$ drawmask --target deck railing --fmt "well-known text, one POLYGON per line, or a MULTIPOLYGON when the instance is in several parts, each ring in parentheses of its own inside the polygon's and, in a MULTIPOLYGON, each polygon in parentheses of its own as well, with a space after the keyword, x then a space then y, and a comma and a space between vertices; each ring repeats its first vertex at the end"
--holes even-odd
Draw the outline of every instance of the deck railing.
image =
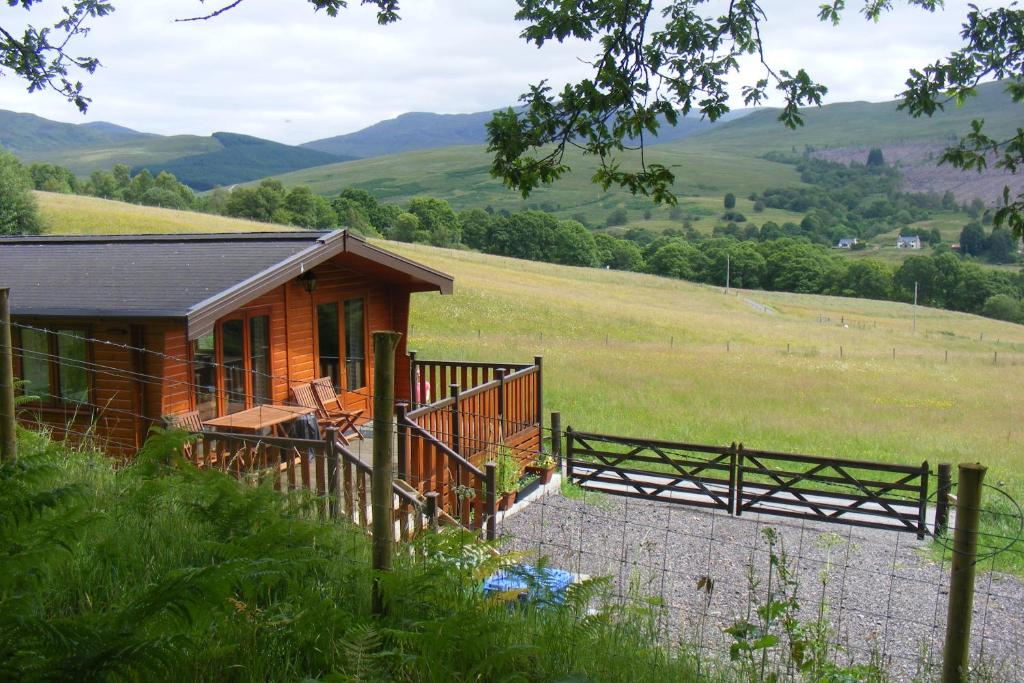
POLYGON ((494 517, 488 502, 495 494, 487 464, 496 460, 500 449, 505 446, 523 465, 534 458, 541 442, 541 420, 543 405, 542 358, 537 356, 531 365, 499 363, 478 364, 455 361, 419 361, 411 354, 412 395, 425 395, 428 380, 433 391, 437 377, 454 378, 444 393, 444 397, 409 411, 400 406, 398 412, 398 473, 419 490, 437 490, 442 507, 470 528, 483 529, 494 517))
MULTIPOLYGON (((219 470, 240 479, 272 478, 276 490, 309 490, 318 497, 320 515, 333 519, 344 516, 368 532, 371 527, 371 467, 362 461, 330 434, 326 440, 316 440, 270 437, 218 432, 204 432, 196 436, 196 442, 186 446, 183 453, 187 460, 202 468, 219 470)), ((436 504, 437 494, 429 490, 415 491, 400 482, 393 484, 393 504, 392 513, 396 526, 396 540, 409 540, 429 526, 455 521, 445 515, 436 504)))
POLYGON ((499 371, 507 376, 533 366, 531 364, 493 363, 469 361, 429 360, 418 359, 416 351, 411 351, 409 355, 409 366, 410 406, 415 407, 431 404, 451 397, 451 387, 456 384, 462 392, 498 379, 499 371))

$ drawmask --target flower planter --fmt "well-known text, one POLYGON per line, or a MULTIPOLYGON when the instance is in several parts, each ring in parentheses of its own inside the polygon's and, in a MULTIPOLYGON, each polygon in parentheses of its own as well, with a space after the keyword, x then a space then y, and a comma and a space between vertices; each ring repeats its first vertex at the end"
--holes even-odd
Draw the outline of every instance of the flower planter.
POLYGON ((509 493, 504 493, 497 496, 496 504, 497 510, 503 512, 511 508, 515 500, 516 492, 507 492, 509 493))
POLYGON ((556 466, 545 467, 532 465, 528 465, 525 469, 525 473, 536 475, 539 479, 541 485, 545 486, 550 483, 556 466))

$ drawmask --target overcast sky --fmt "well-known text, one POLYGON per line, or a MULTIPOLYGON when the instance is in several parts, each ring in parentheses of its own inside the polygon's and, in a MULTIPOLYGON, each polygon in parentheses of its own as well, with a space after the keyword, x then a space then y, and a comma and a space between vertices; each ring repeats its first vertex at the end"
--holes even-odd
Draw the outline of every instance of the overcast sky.
MULTIPOLYGON (((592 57, 595 47, 585 44, 530 46, 517 36, 523 26, 513 21, 514 0, 406 0, 399 24, 378 27, 371 7, 360 7, 356 0, 335 19, 314 11, 306 0, 247 0, 235 10, 209 22, 175 23, 173 19, 197 14, 205 8, 196 0, 113 0, 118 11, 94 22, 92 35, 77 44, 77 53, 101 58, 103 66, 94 76, 85 76, 86 94, 94 99, 86 117, 54 93, 27 94, 21 80, 0 77, 0 107, 70 122, 105 120, 147 132, 205 134, 226 129, 294 144, 349 132, 411 110, 461 114, 511 105, 528 85, 546 77, 556 84, 585 75, 586 68, 578 59, 592 57)), ((839 28, 816 21, 817 0, 766 0, 762 4, 769 17, 763 31, 768 61, 781 68, 807 67, 811 75, 831 88, 826 102, 892 99, 900 90, 909 68, 922 66, 957 48, 967 2, 947 0, 946 9, 934 14, 902 6, 873 25, 852 11, 839 28)), ((29 17, 36 23, 61 3, 51 0, 30 13, 1 3, 0 26, 21 31, 29 17)), ((756 80, 758 73, 752 70, 734 86, 756 80)), ((221 1, 209 0, 205 7, 215 9, 221 1)))

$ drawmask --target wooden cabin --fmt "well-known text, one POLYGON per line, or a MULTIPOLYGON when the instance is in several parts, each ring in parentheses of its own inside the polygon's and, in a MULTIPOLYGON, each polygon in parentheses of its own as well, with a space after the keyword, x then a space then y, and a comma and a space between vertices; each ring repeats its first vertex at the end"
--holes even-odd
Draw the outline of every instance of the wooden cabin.
POLYGON ((10 287, 15 350, 15 376, 26 381, 21 392, 39 399, 21 407, 22 416, 73 436, 92 435, 111 452, 132 454, 141 446, 151 426, 167 416, 197 409, 204 420, 265 403, 288 403, 290 385, 329 375, 346 406, 372 414, 373 361, 370 330, 395 330, 403 333, 397 355, 395 396, 399 400, 410 399, 409 362, 405 350, 411 293, 418 292, 452 293, 452 277, 371 244, 348 231, 304 232, 272 233, 0 237, 0 286, 10 287))

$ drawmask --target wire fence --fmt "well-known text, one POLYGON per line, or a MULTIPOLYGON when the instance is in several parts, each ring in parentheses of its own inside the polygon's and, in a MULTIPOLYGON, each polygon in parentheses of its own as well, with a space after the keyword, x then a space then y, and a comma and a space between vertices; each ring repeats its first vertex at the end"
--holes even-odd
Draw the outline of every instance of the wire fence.
MULTIPOLYGON (((757 636, 776 636, 779 645, 767 648, 771 668, 792 679, 815 646, 839 666, 875 665, 893 680, 933 680, 941 668, 952 552, 944 536, 934 543, 902 533, 759 515, 736 517, 719 510, 620 497, 568 486, 568 492, 544 490, 531 504, 498 524, 508 549, 550 558, 552 563, 583 575, 612 577, 618 599, 624 602, 643 596, 653 599, 665 643, 689 643, 708 665, 729 658, 730 649, 757 636), (807 651, 803 659, 794 655, 796 642, 807 651)), ((972 644, 975 666, 993 680, 1018 680, 1024 661, 1024 586, 1018 577, 995 571, 996 557, 1010 552, 1023 562, 1018 533, 1010 536, 986 532, 979 541, 979 569, 973 615, 972 644)), ((1020 511, 1006 512, 988 502, 982 515, 1003 516, 1019 531, 1020 511)))
MULTIPOLYGON (((919 541, 909 534, 754 514, 737 517, 720 510, 694 508, 683 503, 640 501, 563 483, 539 488, 528 500, 497 518, 503 549, 525 553, 582 576, 611 578, 615 599, 623 604, 643 601, 656 615, 659 635, 668 646, 683 646, 711 669, 730 659, 796 679, 812 651, 841 667, 869 666, 886 671, 891 680, 930 680, 938 676, 945 634, 952 548, 948 541, 957 528, 955 515, 950 522, 950 535, 919 541)), ((980 539, 972 631, 973 660, 977 674, 991 680, 1017 680, 1024 665, 1024 584, 1017 576, 997 571, 997 564, 1024 567, 1024 516, 1017 501, 1000 487, 988 485, 982 515, 986 523, 980 539)), ((128 420, 154 418, 130 407, 79 400, 74 407, 93 417, 56 427, 67 436, 104 445, 93 426, 97 414, 128 420)), ((16 348, 14 352, 102 375, 126 376, 141 384, 167 384, 167 378, 88 360, 73 360, 37 350, 16 348)), ((152 350, 117 344, 126 350, 153 354, 184 363, 189 361, 152 350)), ((350 449, 369 462, 369 442, 355 442, 350 449)), ((127 449, 134 445, 108 436, 107 442, 127 449)), ((200 387, 190 379, 174 381, 191 389, 200 387)), ((551 428, 541 427, 544 438, 552 438, 551 428)), ((57 400, 61 397, 46 393, 41 398, 57 400)), ((266 375, 290 383, 287 377, 266 375)))

